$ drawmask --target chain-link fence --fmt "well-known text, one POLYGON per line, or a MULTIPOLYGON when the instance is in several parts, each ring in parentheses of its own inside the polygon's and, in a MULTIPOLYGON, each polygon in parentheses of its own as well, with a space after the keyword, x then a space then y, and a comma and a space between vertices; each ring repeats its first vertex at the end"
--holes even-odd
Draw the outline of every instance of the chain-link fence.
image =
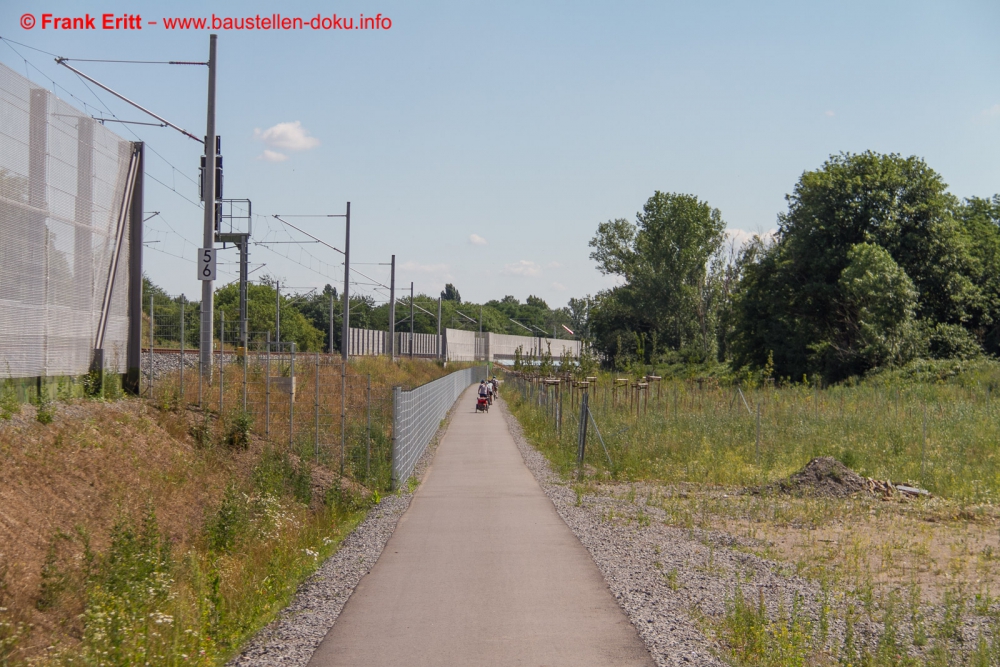
POLYGON ((212 428, 216 439, 233 440, 242 431, 251 431, 301 457, 377 488, 391 488, 395 459, 407 477, 446 413, 464 388, 485 376, 485 368, 465 369, 407 392, 402 390, 395 426, 401 451, 393 451, 394 414, 393 391, 384 379, 357 373, 351 364, 344 365, 339 355, 299 351, 291 341, 273 341, 271 332, 249 332, 246 348, 241 344, 238 321, 228 319, 222 311, 216 324, 211 372, 201 368, 198 354, 199 306, 161 293, 147 296, 143 315, 142 394, 164 408, 200 407, 204 423, 191 426, 196 438, 208 438, 212 428))
POLYGON ((392 480, 393 489, 399 488, 411 475, 417 462, 436 432, 442 420, 465 389, 474 383, 486 378, 487 366, 478 366, 459 371, 409 391, 404 391, 398 387, 394 388, 393 397, 392 480))
POLYGON ((12 70, 0 64, 0 373, 12 378, 79 376, 89 372, 96 346, 104 350, 104 368, 123 372, 127 362, 130 215, 127 183, 135 183, 133 144, 12 70))

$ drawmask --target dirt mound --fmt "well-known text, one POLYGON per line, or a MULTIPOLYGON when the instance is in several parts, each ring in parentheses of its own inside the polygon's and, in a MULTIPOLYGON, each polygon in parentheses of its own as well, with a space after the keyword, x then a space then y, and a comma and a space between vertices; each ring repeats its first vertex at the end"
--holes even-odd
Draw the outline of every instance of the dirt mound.
POLYGON ((818 457, 813 459, 800 471, 770 487, 769 490, 788 494, 824 497, 844 497, 868 490, 867 480, 832 457, 818 457))

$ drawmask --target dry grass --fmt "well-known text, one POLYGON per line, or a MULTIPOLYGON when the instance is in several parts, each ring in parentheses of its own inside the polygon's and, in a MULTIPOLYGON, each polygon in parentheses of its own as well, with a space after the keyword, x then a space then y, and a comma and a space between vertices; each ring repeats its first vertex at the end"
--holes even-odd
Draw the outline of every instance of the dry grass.
MULTIPOLYGON (((246 447, 227 445, 227 435, 234 427, 233 416, 168 400, 169 384, 163 382, 164 393, 151 399, 126 399, 112 402, 83 400, 56 403, 52 424, 38 423, 35 406, 25 405, 11 420, 0 420, 0 579, 0 664, 85 662, 96 664, 131 664, 149 659, 156 664, 188 663, 217 664, 282 607, 299 582, 334 550, 341 537, 362 517, 370 491, 338 475, 334 456, 319 462, 299 455, 302 443, 267 442, 253 428, 246 447), (142 582, 123 588, 109 552, 141 564, 157 553, 167 553, 162 565, 169 574, 164 595, 146 599, 142 582), (126 609, 130 604, 137 638, 111 639, 101 629, 109 609, 126 609), (155 517, 156 550, 125 539, 155 517), (141 619, 143 608, 161 621, 141 619)), ((372 374, 373 399, 384 402, 392 384, 418 385, 452 371, 434 363, 362 359, 349 367, 354 376, 372 374)))

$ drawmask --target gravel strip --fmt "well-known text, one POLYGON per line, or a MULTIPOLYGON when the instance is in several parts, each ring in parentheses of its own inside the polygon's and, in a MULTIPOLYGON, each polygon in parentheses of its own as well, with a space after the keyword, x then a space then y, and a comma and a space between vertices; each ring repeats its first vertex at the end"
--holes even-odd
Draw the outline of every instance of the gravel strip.
MULTIPOLYGON (((768 609, 791 609, 793 596, 799 594, 805 614, 818 615, 819 587, 811 582, 782 572, 781 566, 732 547, 751 546, 748 541, 718 532, 674 528, 664 525, 662 509, 645 505, 641 496, 630 502, 611 493, 583 494, 578 501, 576 491, 553 470, 546 458, 525 439, 520 425, 501 400, 500 405, 522 457, 565 522, 587 548, 612 592, 638 631, 658 666, 725 665, 718 644, 705 634, 700 618, 722 616, 726 600, 733 597, 738 576, 743 582, 744 595, 755 603, 762 594, 768 609)), ((831 635, 837 636, 839 628, 831 627, 831 635)))
MULTIPOLYGON (((265 667, 273 665, 306 665, 321 642, 335 622, 351 594, 360 581, 373 567, 414 495, 406 487, 398 493, 386 496, 368 512, 367 516, 342 542, 337 552, 300 586, 290 605, 283 610, 275 620, 254 636, 228 664, 233 667, 265 667)), ((418 462, 413 475, 418 480, 422 478, 450 421, 450 415, 418 462)))

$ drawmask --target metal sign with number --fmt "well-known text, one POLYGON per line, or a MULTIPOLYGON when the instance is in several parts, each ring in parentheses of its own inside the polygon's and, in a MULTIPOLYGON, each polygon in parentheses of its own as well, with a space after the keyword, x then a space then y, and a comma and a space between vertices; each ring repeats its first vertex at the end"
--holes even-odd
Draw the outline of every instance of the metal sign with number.
POLYGON ((198 272, 198 276, 199 280, 205 280, 212 281, 216 280, 216 248, 203 248, 199 249, 198 272))

